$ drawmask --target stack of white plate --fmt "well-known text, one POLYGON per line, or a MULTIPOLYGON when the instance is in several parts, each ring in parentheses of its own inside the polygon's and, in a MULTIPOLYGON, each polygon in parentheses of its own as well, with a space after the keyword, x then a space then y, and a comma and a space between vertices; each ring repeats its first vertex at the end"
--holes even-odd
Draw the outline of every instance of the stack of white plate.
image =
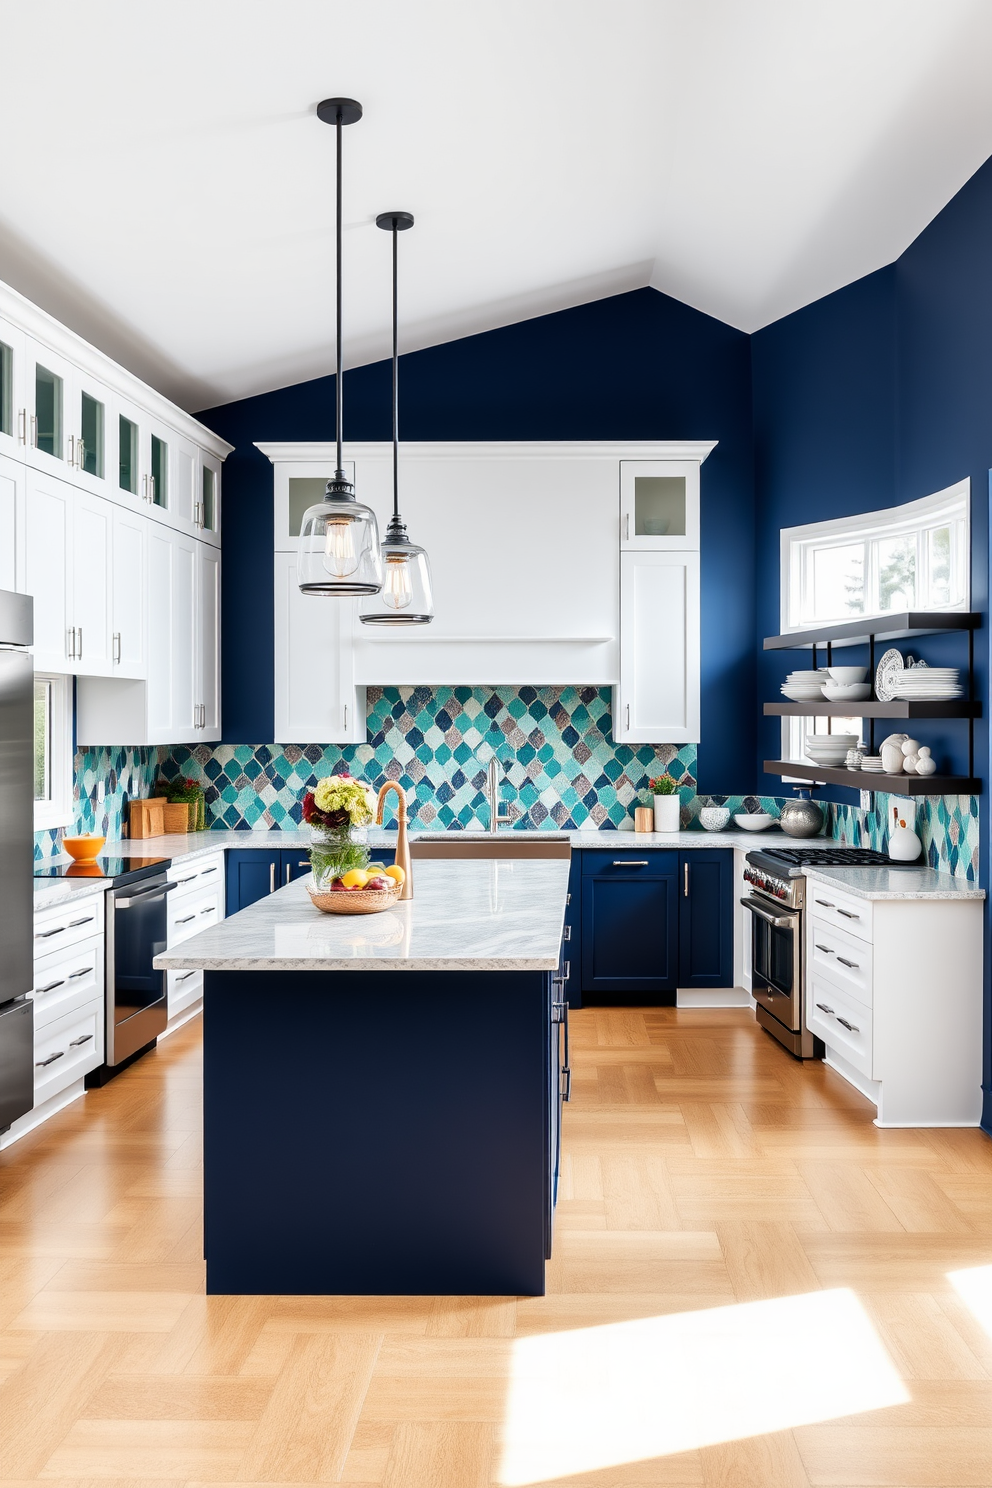
POLYGON ((808 733, 805 740, 807 757, 814 763, 826 768, 840 768, 846 765, 847 752, 858 743, 858 736, 854 734, 820 734, 808 733))
POLYGON ((888 683, 894 698, 901 700, 952 700, 964 696, 964 690, 960 683, 960 672, 958 668, 919 666, 891 673, 888 683))
POLYGON ((861 767, 862 771, 870 773, 884 773, 884 768, 881 755, 869 755, 867 754, 863 756, 861 767))
POLYGON ((813 670, 796 670, 790 673, 781 689, 784 696, 792 701, 803 702, 822 699, 822 686, 830 680, 826 667, 813 670))

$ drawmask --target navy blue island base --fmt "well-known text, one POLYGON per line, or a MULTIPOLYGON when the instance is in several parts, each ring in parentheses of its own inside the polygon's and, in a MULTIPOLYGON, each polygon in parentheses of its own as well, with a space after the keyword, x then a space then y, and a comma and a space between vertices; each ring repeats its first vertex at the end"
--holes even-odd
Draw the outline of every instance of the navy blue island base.
POLYGON ((550 1247, 560 1139, 562 1005, 554 999, 551 973, 539 971, 208 971, 204 989, 204 1185, 208 1294, 387 1294, 542 1295, 550 1247))

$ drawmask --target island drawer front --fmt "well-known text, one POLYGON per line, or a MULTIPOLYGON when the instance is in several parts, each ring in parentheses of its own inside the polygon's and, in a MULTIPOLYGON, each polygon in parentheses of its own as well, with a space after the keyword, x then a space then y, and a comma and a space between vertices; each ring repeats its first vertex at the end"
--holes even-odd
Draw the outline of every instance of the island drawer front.
POLYGON ((95 938, 73 947, 37 959, 34 968, 34 1025, 36 1030, 95 999, 102 999, 104 994, 103 959, 103 939, 95 938))
POLYGON ((809 1028, 865 1075, 872 1078, 872 1011, 847 993, 814 974, 808 986, 807 1021, 809 1028))
POLYGON ((167 947, 172 948, 211 925, 218 923, 223 917, 223 883, 218 883, 216 887, 177 899, 170 895, 167 947))
POLYGON ((582 871, 584 878, 590 876, 634 879, 640 877, 676 877, 678 870, 678 850, 648 850, 642 851, 622 849, 609 851, 582 848, 582 871))
POLYGON ((872 948, 870 943, 856 938, 827 921, 813 919, 811 923, 810 962, 813 975, 822 976, 843 989, 869 1007, 873 1005, 872 970, 872 948))
POLYGON ((84 899, 79 903, 68 902, 49 909, 37 911, 34 917, 34 956, 39 959, 48 954, 101 934, 104 926, 104 898, 102 893, 84 899))
POLYGON ((203 972, 199 970, 167 971, 168 1015, 170 1020, 202 997, 203 989, 203 972))
POLYGON ((852 895, 815 881, 807 881, 807 909, 812 916, 828 923, 862 940, 872 942, 872 901, 852 895))
POLYGON ((224 876, 224 852, 218 852, 173 866, 170 874, 177 885, 171 896, 174 901, 213 886, 223 884, 224 876))
POLYGON ((44 1027, 35 1037, 35 1106, 39 1105, 102 1063, 104 1052, 104 1004, 102 998, 90 1002, 44 1027))

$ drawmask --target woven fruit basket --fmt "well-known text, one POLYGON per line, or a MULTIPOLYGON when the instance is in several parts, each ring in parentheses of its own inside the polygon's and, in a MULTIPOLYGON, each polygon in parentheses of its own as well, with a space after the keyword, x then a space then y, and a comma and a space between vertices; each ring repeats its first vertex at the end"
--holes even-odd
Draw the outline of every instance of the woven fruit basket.
POLYGON ((313 904, 324 913, 349 915, 378 913, 391 907, 397 902, 401 889, 399 883, 389 890, 353 889, 322 892, 315 890, 309 882, 307 886, 313 904))

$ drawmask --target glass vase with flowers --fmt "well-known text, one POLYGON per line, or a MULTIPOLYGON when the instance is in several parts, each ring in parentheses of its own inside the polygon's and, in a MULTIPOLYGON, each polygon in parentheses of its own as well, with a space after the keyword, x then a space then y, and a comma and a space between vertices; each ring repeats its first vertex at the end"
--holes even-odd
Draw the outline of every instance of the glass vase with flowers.
POLYGON ((376 794, 364 783, 343 772, 319 780, 313 790, 306 793, 302 805, 303 820, 310 827, 311 845, 309 853, 315 888, 321 892, 352 869, 366 869, 371 855, 367 840, 367 828, 374 818, 376 807, 376 794))

